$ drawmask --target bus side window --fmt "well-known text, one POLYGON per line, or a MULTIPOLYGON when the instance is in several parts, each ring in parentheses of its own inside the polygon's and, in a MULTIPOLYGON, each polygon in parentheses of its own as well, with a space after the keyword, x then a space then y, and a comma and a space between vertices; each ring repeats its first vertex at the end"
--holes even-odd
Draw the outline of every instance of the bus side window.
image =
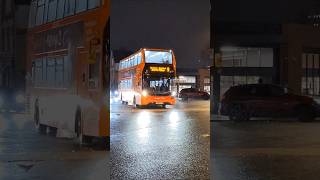
POLYGON ((139 54, 137 58, 137 64, 140 64, 141 62, 141 54, 139 54))

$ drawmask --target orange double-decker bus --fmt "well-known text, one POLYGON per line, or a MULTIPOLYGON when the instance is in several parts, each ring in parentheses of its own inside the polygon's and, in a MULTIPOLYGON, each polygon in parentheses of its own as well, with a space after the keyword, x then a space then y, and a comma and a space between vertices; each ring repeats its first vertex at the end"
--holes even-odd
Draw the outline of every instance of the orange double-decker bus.
POLYGON ((110 32, 110 0, 32 0, 30 8, 30 16, 28 33, 27 68, 26 66, 27 80, 26 95, 27 93, 28 101, 31 116, 33 115, 36 126, 40 132, 47 132, 54 129, 58 137, 67 137, 77 139, 80 144, 90 142, 93 138, 102 140, 104 146, 109 147, 110 132, 109 97, 109 62, 110 46, 109 42, 110 32))
POLYGON ((173 82, 176 76, 176 62, 174 54, 172 50, 164 49, 155 49, 145 48, 140 50, 132 55, 120 61, 119 68, 119 75, 118 79, 119 83, 118 87, 120 98, 122 102, 136 107, 140 106, 155 105, 160 105, 165 108, 167 104, 168 105, 174 105, 176 102, 175 95, 177 94, 172 89, 173 82))

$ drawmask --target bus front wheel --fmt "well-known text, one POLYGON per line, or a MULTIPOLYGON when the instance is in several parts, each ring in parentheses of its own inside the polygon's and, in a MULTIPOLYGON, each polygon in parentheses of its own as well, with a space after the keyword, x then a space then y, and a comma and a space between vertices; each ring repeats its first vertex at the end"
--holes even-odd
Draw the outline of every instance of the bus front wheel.
POLYGON ((136 97, 134 97, 133 100, 133 104, 134 108, 138 108, 139 106, 136 102, 136 97))

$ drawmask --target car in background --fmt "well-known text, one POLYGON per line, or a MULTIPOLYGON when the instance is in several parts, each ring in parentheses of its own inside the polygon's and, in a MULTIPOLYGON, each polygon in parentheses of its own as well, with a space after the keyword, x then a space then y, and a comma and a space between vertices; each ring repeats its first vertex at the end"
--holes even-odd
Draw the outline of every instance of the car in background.
POLYGON ((182 89, 179 94, 179 98, 183 99, 181 100, 186 100, 190 98, 195 99, 199 99, 208 100, 210 99, 210 95, 206 92, 205 91, 201 91, 195 88, 185 88, 187 89, 182 89))
POLYGON ((0 112, 24 112, 25 110, 25 94, 23 90, 20 90, 12 88, 1 88, 0 86, 0 112))
POLYGON ((229 120, 235 120, 239 121, 250 120, 251 117, 292 117, 297 118, 301 121, 312 121, 319 113, 319 105, 310 97, 306 96, 298 95, 288 92, 288 89, 277 85, 269 84, 250 84, 246 85, 242 85, 234 86, 227 90, 224 94, 221 100, 221 104, 220 113, 222 115, 229 116, 229 120))

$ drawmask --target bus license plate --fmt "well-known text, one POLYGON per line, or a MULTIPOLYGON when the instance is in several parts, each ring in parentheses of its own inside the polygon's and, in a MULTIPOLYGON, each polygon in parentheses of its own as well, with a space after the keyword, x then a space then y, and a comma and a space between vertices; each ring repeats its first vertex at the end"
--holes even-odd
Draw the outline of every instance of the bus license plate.
POLYGON ((163 105, 163 103, 159 102, 155 104, 159 105, 163 105))

